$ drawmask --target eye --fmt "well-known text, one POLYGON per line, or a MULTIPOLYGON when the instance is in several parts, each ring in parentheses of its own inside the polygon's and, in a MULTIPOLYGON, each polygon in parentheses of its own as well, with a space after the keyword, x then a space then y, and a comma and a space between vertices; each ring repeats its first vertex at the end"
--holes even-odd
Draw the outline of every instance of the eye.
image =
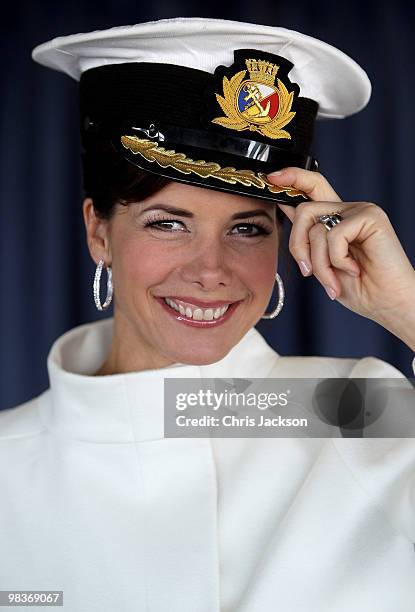
POLYGON ((273 232, 268 227, 259 223, 241 223, 237 225, 232 229, 239 228, 243 229, 240 233, 239 231, 238 234, 243 235, 249 237, 251 236, 268 235, 273 232), (254 232, 251 230, 255 230, 254 232))
MULTIPOLYGON (((145 227, 150 227, 156 230, 171 233, 183 232, 187 231, 186 227, 183 222, 176 219, 172 219, 167 217, 157 217, 150 218, 145 224, 145 227)), ((231 233, 234 235, 238 235, 248 237, 256 237, 262 235, 268 235, 272 233, 272 229, 259 222, 246 222, 237 224, 233 227, 231 233), (238 231, 234 231, 236 228, 238 231)))
POLYGON ((145 227, 151 227, 157 230, 168 232, 173 231, 173 232, 178 231, 184 231, 185 227, 183 223, 177 220, 166 218, 158 218, 156 219, 150 220, 145 223, 145 227), (182 226, 178 229, 172 229, 172 227, 175 223, 177 227, 178 226, 182 226))

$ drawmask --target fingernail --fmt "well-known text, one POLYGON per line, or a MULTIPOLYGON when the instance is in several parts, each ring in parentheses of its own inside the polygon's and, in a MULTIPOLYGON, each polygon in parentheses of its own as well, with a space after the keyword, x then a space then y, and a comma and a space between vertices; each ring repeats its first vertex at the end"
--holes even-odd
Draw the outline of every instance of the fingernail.
POLYGON ((325 289, 327 293, 331 300, 334 300, 336 297, 336 292, 331 287, 325 286, 325 289))
POLYGON ((299 264, 303 276, 307 276, 311 274, 311 267, 309 267, 305 261, 300 261, 299 264))
POLYGON ((356 277, 358 277, 360 274, 361 273, 356 270, 349 270, 348 272, 351 276, 356 277))
POLYGON ((279 176, 281 175, 283 171, 281 170, 273 172, 269 174, 267 175, 269 176, 279 176))

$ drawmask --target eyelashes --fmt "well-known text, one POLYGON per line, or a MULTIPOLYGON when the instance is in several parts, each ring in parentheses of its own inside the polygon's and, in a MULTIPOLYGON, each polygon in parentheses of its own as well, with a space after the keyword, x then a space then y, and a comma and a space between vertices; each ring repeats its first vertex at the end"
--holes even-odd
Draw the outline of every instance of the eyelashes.
POLYGON ((144 227, 151 227, 163 231, 171 231, 162 226, 164 225, 173 224, 181 224, 184 228, 184 224, 180 221, 166 217, 161 216, 159 217, 155 217, 145 222, 144 227))
MULTIPOLYGON (((144 227, 150 227, 157 230, 172 233, 182 232, 186 231, 184 223, 181 221, 160 215, 149 219, 145 222, 144 227), (175 224, 179 225, 183 228, 176 231, 165 226, 174 226, 175 224)), ((272 233, 272 229, 258 220, 250 220, 235 224, 235 226, 231 229, 240 228, 255 229, 257 233, 240 233, 238 232, 235 234, 247 237, 255 237, 261 235, 268 235, 272 233)))

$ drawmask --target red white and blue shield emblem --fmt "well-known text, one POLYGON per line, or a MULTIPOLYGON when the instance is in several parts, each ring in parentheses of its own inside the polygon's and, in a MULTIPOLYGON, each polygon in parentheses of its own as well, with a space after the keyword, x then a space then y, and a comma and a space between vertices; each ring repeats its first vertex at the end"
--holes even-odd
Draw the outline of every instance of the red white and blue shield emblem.
POLYGON ((275 118, 278 112, 279 106, 279 96, 276 88, 268 85, 247 80, 243 82, 238 93, 237 104, 238 109, 242 116, 248 121, 259 124, 268 122, 275 118))

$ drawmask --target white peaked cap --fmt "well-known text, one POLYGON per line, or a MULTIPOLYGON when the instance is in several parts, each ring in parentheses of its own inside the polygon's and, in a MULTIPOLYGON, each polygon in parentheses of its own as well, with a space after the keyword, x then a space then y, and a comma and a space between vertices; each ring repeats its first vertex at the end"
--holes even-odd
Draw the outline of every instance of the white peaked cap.
POLYGON ((218 65, 229 66, 234 62, 233 52, 237 49, 254 49, 282 56, 294 64, 289 78, 299 85, 301 96, 313 99, 319 104, 318 118, 344 118, 361 110, 368 103, 371 93, 371 84, 366 72, 350 57, 335 47, 310 36, 289 29, 228 20, 197 18, 173 18, 56 38, 35 48, 32 53, 33 59, 40 64, 67 74, 76 80, 80 79, 81 74, 89 69, 106 65, 136 62, 164 63, 193 68, 213 74, 218 65))

